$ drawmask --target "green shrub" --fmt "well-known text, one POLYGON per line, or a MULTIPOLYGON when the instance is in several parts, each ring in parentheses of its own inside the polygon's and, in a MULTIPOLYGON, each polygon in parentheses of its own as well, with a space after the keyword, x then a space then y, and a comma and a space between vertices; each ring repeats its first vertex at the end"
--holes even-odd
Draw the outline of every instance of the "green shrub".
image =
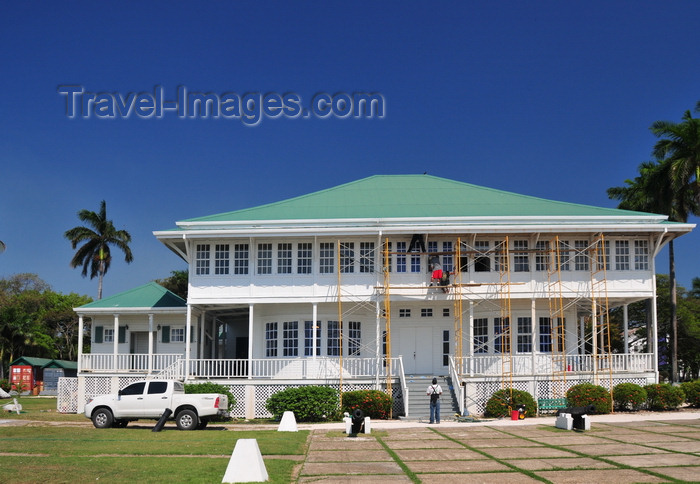
POLYGON ((330 387, 312 386, 305 386, 303 387, 286 389, 271 396, 266 403, 266 408, 275 418, 280 419, 285 411, 293 411, 296 421, 303 422, 308 422, 334 420, 338 418, 339 402, 338 392, 330 387))
POLYGON ((614 406, 616 410, 630 410, 634 411, 638 410, 646 403, 647 397, 646 391, 639 385, 632 383, 620 383, 614 387, 613 394, 614 406))
POLYGON ((673 410, 678 408, 685 400, 685 395, 681 387, 673 386, 667 383, 662 383, 660 384, 651 384, 644 387, 647 393, 647 403, 650 410, 673 410))
POLYGON ((202 394, 206 393, 225 394, 228 398, 229 405, 227 410, 231 411, 235 405, 236 401, 228 387, 210 382, 186 384, 184 386, 185 394, 202 394))
POLYGON ((392 398, 387 394, 378 390, 361 390, 343 393, 342 398, 343 406, 342 411, 352 414, 355 409, 359 409, 363 411, 364 415, 374 419, 385 419, 389 418, 392 405, 392 398))
POLYGON ((0 379, 0 389, 1 389, 6 392, 9 393, 11 387, 8 379, 0 379))
POLYGON ((683 390, 685 395, 685 400, 690 406, 695 407, 700 407, 700 380, 689 382, 685 382, 680 385, 683 390))
POLYGON ((509 416, 509 411, 513 410, 517 410, 519 405, 525 405, 526 416, 537 416, 537 405, 533 397, 528 392, 512 389, 512 401, 511 398, 511 389, 503 389, 495 392, 487 402, 485 409, 485 416, 490 417, 500 417, 509 416))
POLYGON ((571 387, 566 393, 567 399, 571 407, 583 407, 591 405, 595 406, 595 413, 600 414, 606 414, 611 412, 612 408, 612 401, 610 392, 603 387, 589 383, 583 383, 571 387))

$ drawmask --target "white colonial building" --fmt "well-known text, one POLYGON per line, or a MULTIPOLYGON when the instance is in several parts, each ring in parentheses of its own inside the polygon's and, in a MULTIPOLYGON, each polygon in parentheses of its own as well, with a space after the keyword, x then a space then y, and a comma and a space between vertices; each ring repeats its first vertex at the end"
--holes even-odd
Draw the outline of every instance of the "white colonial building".
POLYGON ((611 353, 608 309, 655 296, 655 256, 668 241, 690 231, 695 225, 668 222, 665 216, 551 201, 425 175, 375 176, 277 203, 178 222, 175 229, 153 232, 159 240, 189 264, 189 292, 187 302, 153 283, 75 309, 82 324, 91 324, 91 353, 79 355, 78 411, 90 395, 112 391, 145 376, 165 376, 191 380, 207 379, 230 386, 237 400, 235 415, 251 417, 268 416, 263 404, 269 395, 290 385, 328 384, 344 391, 362 388, 382 388, 395 396, 394 415, 421 413, 411 387, 425 402, 424 389, 432 375, 443 378, 455 405, 442 405, 450 412, 466 409, 478 413, 492 392, 505 386, 529 391, 536 398, 555 398, 576 382, 589 381, 608 387, 626 380, 642 384, 658 381, 657 348, 649 353, 611 353), (432 285, 429 263, 436 257, 451 280, 432 285))

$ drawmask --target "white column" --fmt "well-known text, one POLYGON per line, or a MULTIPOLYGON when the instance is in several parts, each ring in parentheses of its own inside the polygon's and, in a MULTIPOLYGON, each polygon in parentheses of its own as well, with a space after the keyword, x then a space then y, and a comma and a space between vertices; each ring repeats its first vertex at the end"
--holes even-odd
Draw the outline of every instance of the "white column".
POLYGON ((317 320, 318 316, 318 304, 313 302, 312 307, 312 359, 316 359, 317 345, 317 334, 319 329, 317 325, 318 324, 317 320))
POLYGON ((77 363, 77 371, 79 375, 82 370, 83 340, 84 324, 83 315, 79 313, 79 320, 78 318, 79 325, 78 334, 77 363))
POLYGON ((585 355, 585 316, 581 315, 579 318, 579 352, 578 350, 579 355, 585 355))
POLYGON ((205 333, 206 311, 202 310, 200 317, 200 330, 199 343, 198 358, 204 358, 205 333))
POLYGON ((114 314, 113 337, 113 370, 118 370, 118 354, 119 350, 118 346, 119 334, 119 314, 114 314))
POLYGON ((190 365, 191 349, 190 345, 191 335, 191 330, 192 308, 190 304, 187 305, 186 322, 185 349, 185 369, 184 374, 185 380, 189 380, 190 365))
POLYGON ((624 353, 627 354, 629 353, 629 347, 628 324, 628 304, 623 304, 623 331, 624 349, 624 353))
POLYGON ((249 326, 248 331, 249 335, 248 348, 248 379, 253 379, 253 367, 254 327, 254 305, 250 303, 249 308, 249 326))
POLYGON ((154 316, 151 312, 148 315, 148 323, 149 327, 148 338, 148 374, 152 374, 153 364, 153 330, 154 316))
MULTIPOLYGON (((474 306, 473 301, 469 301, 469 330, 468 332, 469 338, 467 346, 468 350, 469 362, 468 369, 470 376, 474 375, 474 313, 474 306)), ((467 369, 463 367, 462 371, 466 373, 467 369)), ((461 260, 456 262, 461 264, 461 260)))
POLYGON ((531 302, 531 316, 532 344, 532 349, 531 353, 532 363, 532 373, 533 375, 537 374, 537 361, 536 348, 538 348, 539 340, 539 325, 536 318, 536 299, 532 297, 531 302))

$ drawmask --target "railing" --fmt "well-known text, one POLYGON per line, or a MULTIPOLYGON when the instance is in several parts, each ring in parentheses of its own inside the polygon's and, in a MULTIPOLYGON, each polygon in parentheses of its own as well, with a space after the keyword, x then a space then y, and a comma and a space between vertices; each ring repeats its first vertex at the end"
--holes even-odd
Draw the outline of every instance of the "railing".
POLYGON ((403 363, 401 356, 397 358, 399 364, 397 364, 401 387, 403 399, 404 407, 404 415, 408 417, 409 401, 409 393, 404 370, 403 363))
POLYGON ((125 372, 150 373, 160 371, 173 365, 184 355, 178 354, 110 354, 82 354, 80 361, 80 372, 125 372))
POLYGON ((465 401, 464 396, 464 388, 461 383, 461 378, 460 378, 456 368, 454 358, 450 355, 449 362, 449 371, 452 382, 452 385, 455 390, 456 398, 457 396, 458 402, 459 414, 462 415, 464 414, 465 401))
MULTIPOLYGON (((550 354, 520 355, 512 356, 513 372, 514 376, 546 375, 551 374, 555 371, 568 371, 582 373, 593 373, 597 363, 597 371, 608 370, 611 363, 613 372, 648 372, 653 371, 653 353, 642 353, 638 354, 612 354, 609 359, 600 357, 596 358, 592 355, 567 355, 564 363, 554 361, 550 354), (554 363, 557 367, 553 368, 554 363)), ((502 374, 502 363, 500 355, 464 357, 462 360, 463 376, 496 376, 502 374)), ((455 362, 456 367, 460 359, 456 357, 455 362)))

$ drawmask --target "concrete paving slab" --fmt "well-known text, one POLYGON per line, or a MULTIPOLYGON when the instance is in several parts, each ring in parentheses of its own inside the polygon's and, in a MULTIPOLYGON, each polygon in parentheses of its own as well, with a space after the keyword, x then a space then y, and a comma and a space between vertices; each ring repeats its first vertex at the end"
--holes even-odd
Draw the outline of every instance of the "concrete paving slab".
POLYGON ((606 470, 568 471, 542 471, 536 472, 537 475, 550 481, 554 484, 588 484, 596 482, 606 482, 618 484, 669 482, 664 479, 649 475, 636 470, 626 469, 606 469, 606 470))
POLYGON ((577 455, 567 451, 545 447, 532 447, 528 446, 516 449, 512 448, 491 448, 479 449, 483 452, 498 459, 529 458, 553 458, 566 457, 570 458, 577 457, 577 455))
POLYGON ((586 434, 575 432, 570 432, 566 435, 556 434, 545 437, 537 437, 532 439, 544 444, 560 446, 579 445, 593 445, 606 444, 610 443, 610 440, 604 438, 592 436, 586 434))
POLYGON ((310 451, 307 456, 307 462, 372 462, 393 461, 392 457, 384 450, 372 450, 364 451, 360 450, 354 451, 340 451, 330 450, 328 451, 310 451))
POLYGON ((446 461, 439 462, 433 461, 415 461, 406 463, 410 470, 416 473, 450 473, 473 472, 502 471, 510 471, 509 467, 490 459, 484 459, 480 460, 446 461))
POLYGON ((383 481, 383 475, 388 474, 397 474, 404 475, 403 471, 398 464, 393 462, 364 462, 342 463, 313 463, 307 462, 303 467, 299 476, 307 476, 316 475, 340 477, 346 475, 354 475, 361 474, 370 476, 374 476, 374 482, 383 481))
POLYGON ((429 449, 444 448, 463 449, 464 447, 458 443, 445 439, 434 439, 430 440, 406 440, 384 441, 391 449, 429 449))
POLYGON ((700 441, 690 441, 688 442, 665 442, 653 443, 654 447, 666 450, 675 451, 679 452, 700 453, 700 441))
POLYGON ((383 448, 380 443, 373 439, 365 439, 359 440, 351 439, 347 439, 340 441, 335 440, 331 441, 319 441, 314 439, 311 443, 309 449, 313 451, 316 450, 345 450, 349 451, 362 450, 382 450, 383 448))
POLYGON ((569 449, 586 454, 594 456, 630 455, 655 454, 668 453, 667 451, 633 444, 615 443, 611 443, 609 444, 602 444, 594 446, 568 446, 569 449))
POLYGON ((648 470, 662 474, 678 480, 689 482, 698 482, 698 478, 700 475, 700 466, 690 466, 688 467, 667 467, 649 468, 648 470))
POLYGON ((620 437, 612 435, 605 437, 613 440, 620 441, 629 443, 646 444, 654 445, 658 443, 669 442, 695 442, 691 439, 677 435, 665 434, 654 434, 644 433, 646 434, 631 436, 620 436, 620 437))
POLYGON ((533 447, 541 447, 543 444, 528 442, 516 437, 511 438, 491 439, 469 439, 463 440, 464 443, 474 448, 511 447, 521 447, 525 445, 533 447))
POLYGON ((489 429, 484 430, 483 426, 479 431, 476 426, 475 428, 461 429, 456 429, 452 428, 446 429, 439 429, 440 433, 456 439, 481 439, 502 438, 506 435, 500 431, 489 429))
MULTIPOLYGON (((700 466, 700 456, 695 456, 684 454, 671 453, 673 454, 655 454, 639 455, 617 456, 605 456, 608 460, 632 467, 642 468, 666 466, 682 466, 691 465, 700 466)), ((696 481, 699 476, 695 476, 696 481)))
POLYGON ((413 429, 399 429, 393 430, 382 439, 387 440, 426 440, 435 439, 439 440, 444 438, 443 437, 427 428, 415 428, 413 429))
POLYGON ((506 472, 502 473, 490 473, 458 474, 417 474, 423 484, 462 484, 466 482, 481 484, 503 484, 505 481, 509 484, 527 484, 538 483, 541 482, 522 473, 513 472, 506 472))
MULTIPOLYGON (((345 484, 361 484, 368 483, 375 484, 378 480, 377 476, 360 475, 344 476, 335 475, 333 476, 301 476, 297 482, 302 483, 322 483, 345 484)), ((383 475, 378 479, 384 484, 403 484, 412 483, 411 479, 407 476, 403 475, 383 475)))
POLYGON ((484 458, 481 454, 462 448, 464 449, 434 449, 426 450, 402 449, 394 450, 401 460, 406 461, 417 461, 434 460, 438 461, 453 460, 483 459, 484 458))
POLYGON ((579 457, 575 458, 538 459, 508 460, 504 461, 521 469, 533 471, 538 470, 567 469, 600 469, 617 468, 612 464, 600 461, 595 459, 584 457, 579 457))

